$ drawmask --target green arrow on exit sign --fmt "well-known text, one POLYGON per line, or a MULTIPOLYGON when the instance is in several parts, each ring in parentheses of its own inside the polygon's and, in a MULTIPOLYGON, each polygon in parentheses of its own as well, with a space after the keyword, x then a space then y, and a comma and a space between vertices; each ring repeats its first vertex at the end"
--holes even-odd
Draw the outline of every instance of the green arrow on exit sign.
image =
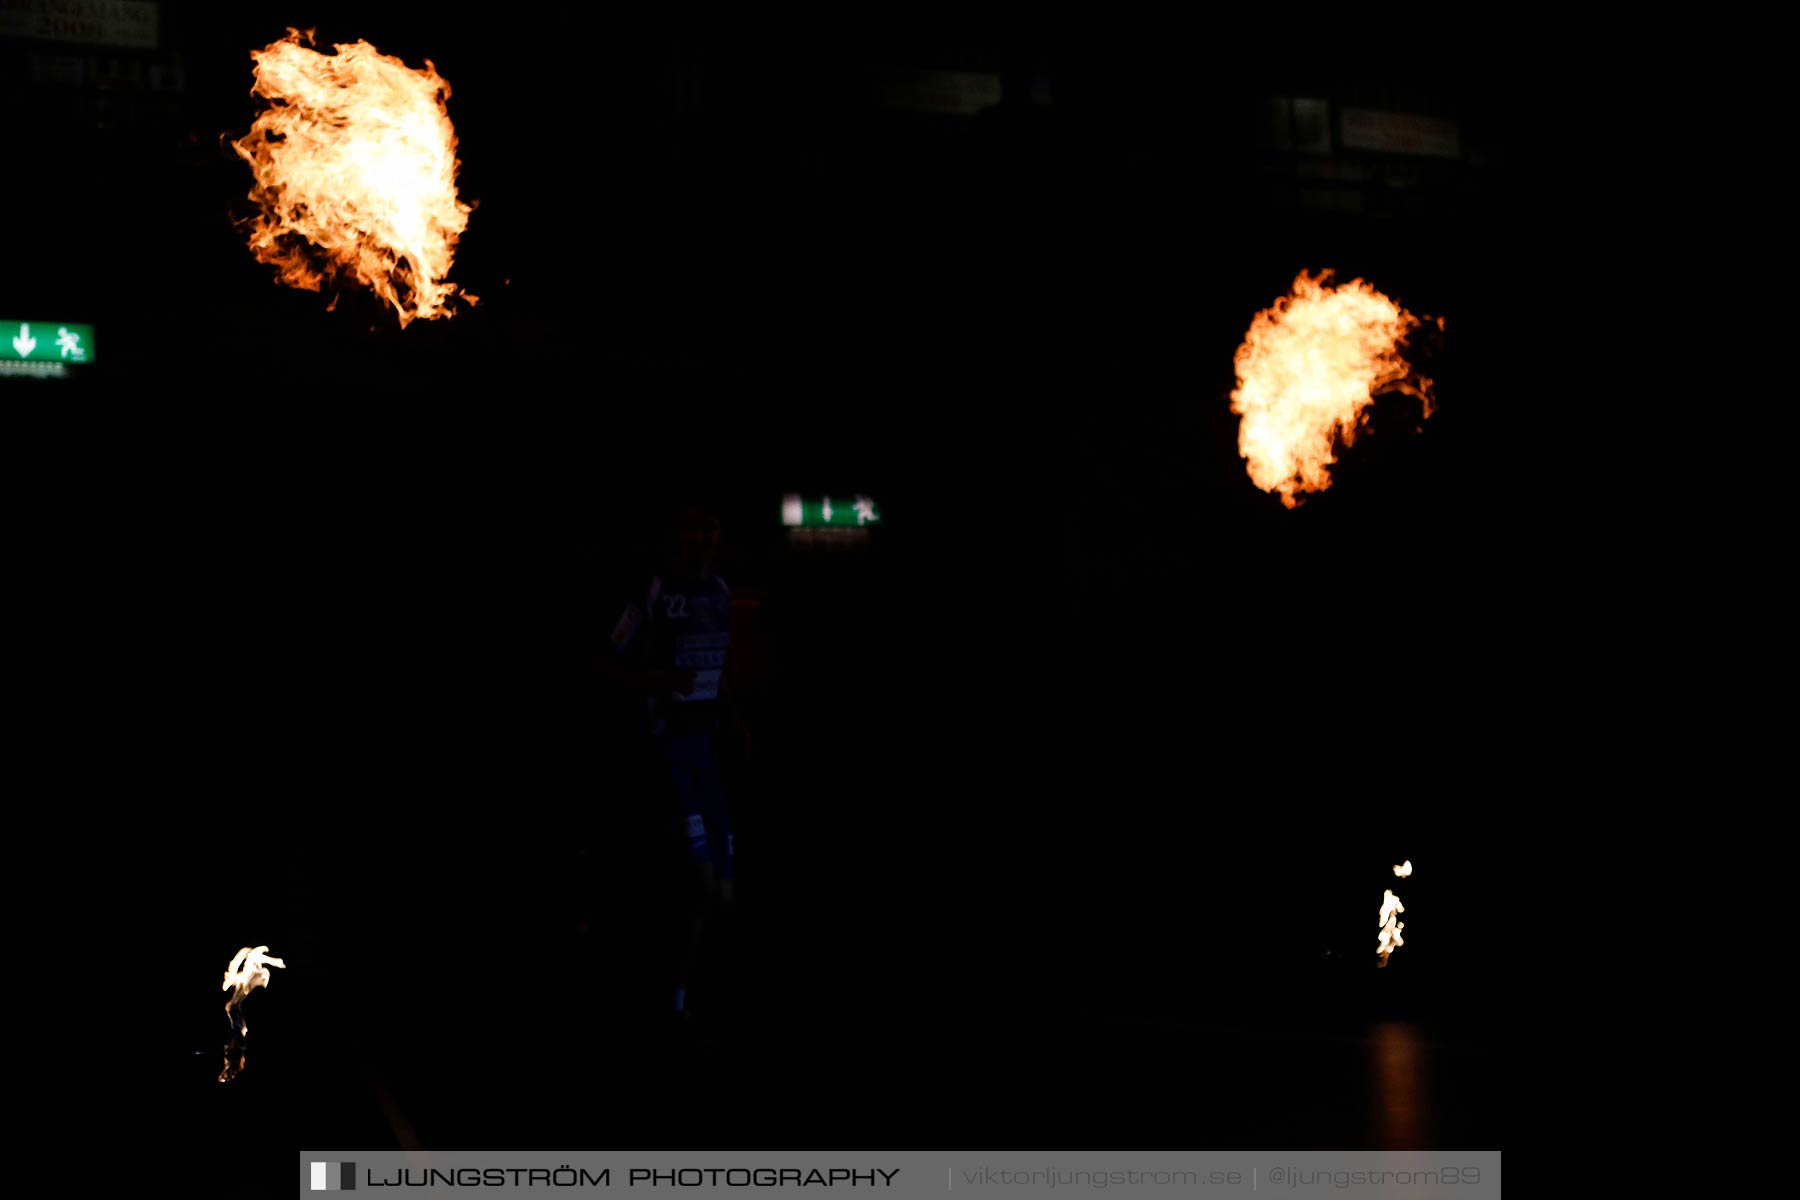
POLYGON ((26 361, 31 362, 92 363, 95 359, 93 325, 51 322, 0 320, 0 360, 26 361))

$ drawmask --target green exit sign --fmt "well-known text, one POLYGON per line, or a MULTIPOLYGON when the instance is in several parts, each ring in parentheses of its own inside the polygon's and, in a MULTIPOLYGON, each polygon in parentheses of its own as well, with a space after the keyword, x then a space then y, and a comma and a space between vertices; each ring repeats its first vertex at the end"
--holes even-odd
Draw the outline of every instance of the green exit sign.
POLYGON ((0 320, 0 361, 21 361, 31 363, 59 363, 67 365, 92 363, 95 358, 93 326, 88 324, 13 320, 0 320))
POLYGON ((880 513, 873 501, 866 495, 811 497, 803 497, 797 494, 789 494, 783 499, 782 521, 785 526, 793 528, 836 527, 854 527, 880 524, 880 513))

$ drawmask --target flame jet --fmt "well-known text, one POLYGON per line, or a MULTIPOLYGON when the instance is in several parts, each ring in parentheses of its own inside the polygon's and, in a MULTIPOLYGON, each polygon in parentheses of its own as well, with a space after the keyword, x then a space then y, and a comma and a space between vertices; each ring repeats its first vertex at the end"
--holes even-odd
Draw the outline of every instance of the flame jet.
POLYGON ((1361 279, 1333 286, 1329 269, 1315 276, 1301 271, 1289 293, 1255 316, 1235 357, 1237 385, 1231 394, 1231 411, 1240 415, 1239 448, 1251 480, 1264 491, 1279 493, 1286 508, 1297 508, 1305 494, 1329 489, 1336 439, 1348 447, 1367 424, 1369 408, 1377 394, 1396 390, 1421 399, 1425 418, 1435 411, 1434 384, 1405 360, 1399 349, 1423 322, 1361 279))
POLYGON ((255 988, 269 986, 272 978, 268 967, 286 968, 284 960, 267 955, 269 946, 263 946, 241 948, 231 961, 225 973, 222 989, 233 993, 224 1006, 226 1014, 239 1036, 247 1034, 247 1026, 242 1019, 241 1004, 255 988))
MULTIPOLYGON (((1386 967, 1392 952, 1404 944, 1402 933, 1404 926, 1398 915, 1406 911, 1404 905, 1391 889, 1385 889, 1383 901, 1379 914, 1380 932, 1378 939, 1378 967, 1386 967)), ((1412 862, 1408 859, 1401 864, 1392 866, 1393 875, 1400 878, 1410 878, 1413 872, 1412 862)))
POLYGON ((1379 967, 1386 967, 1392 952, 1404 944, 1402 936, 1403 924, 1397 917, 1406 910, 1392 889, 1385 890, 1379 917, 1380 931, 1378 942, 1379 967))
MULTIPOLYGON (((414 319, 448 317, 459 286, 446 280, 472 207, 456 197, 457 139, 445 105, 451 89, 428 58, 420 71, 362 41, 336 45, 330 56, 311 49, 312 32, 289 29, 287 37, 250 54, 255 66, 252 94, 268 102, 246 136, 230 144, 254 173, 250 197, 259 211, 243 225, 257 260, 275 266, 279 283, 314 292, 348 283, 365 287, 394 309, 402 329, 414 319)), ((460 298, 473 305, 477 298, 463 291, 460 298)))
POLYGON ((231 961, 224 975, 222 989, 231 993, 224 1008, 230 1031, 224 1050, 224 1064, 217 1081, 227 1083, 245 1068, 246 1061, 243 1040, 248 1031, 241 1012, 243 1001, 256 987, 269 987, 272 978, 269 967, 286 967, 284 960, 267 955, 268 946, 242 947, 231 961))

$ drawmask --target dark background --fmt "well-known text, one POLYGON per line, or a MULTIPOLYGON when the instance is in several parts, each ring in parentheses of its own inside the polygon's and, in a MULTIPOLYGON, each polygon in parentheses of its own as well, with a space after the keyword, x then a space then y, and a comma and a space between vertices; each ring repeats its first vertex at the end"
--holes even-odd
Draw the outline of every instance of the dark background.
POLYGON ((1507 466, 1535 411, 1517 327, 1559 187, 1532 157, 1533 117, 1561 86, 1552 43, 1401 21, 1397 34, 1238 27, 1132 31, 915 21, 884 30, 682 24, 545 8, 511 22, 361 5, 165 5, 157 52, 6 42, 5 94, 53 134, 5 167, 5 222, 38 231, 6 250, 0 310, 94 323, 98 361, 70 381, 2 381, 25 542, 50 562, 27 585, 58 622, 46 651, 68 664, 46 708, 81 730, 41 800, 110 871, 82 903, 141 942, 151 1053, 184 1086, 180 1121, 279 1174, 302 1145, 392 1145, 399 1125, 436 1145, 1501 1145, 1526 894, 1542 870, 1514 832, 1546 823, 1522 751, 1549 736, 1526 648, 1559 594, 1535 531, 1545 482, 1507 466), (250 177, 225 144, 253 120, 248 53, 293 24, 440 69, 474 214, 452 273, 480 306, 402 330, 371 301, 278 289, 232 228, 250 177), (742 784, 736 1014, 713 1057, 693 1062, 654 1038, 680 866, 632 749, 631 724, 592 669, 672 502, 700 491, 725 512, 728 576, 759 651, 749 682, 757 750, 742 784), (1426 349, 1442 407, 1416 434, 1416 404, 1389 396, 1323 492, 1292 513, 1246 479, 1226 398, 1243 330, 1305 268, 1361 277, 1448 329, 1426 349), (1282 149, 1269 104, 1290 96, 1456 120, 1464 153, 1454 160, 1282 149), (873 494, 888 518, 862 549, 800 552, 783 541, 776 514, 783 491, 873 494), (291 965, 251 1000, 252 1070, 220 1088, 217 974, 240 944, 266 942, 291 965), (883 106, 872 81, 923 68, 998 74, 1005 99, 967 116, 883 106), (1407 947, 1374 971, 1374 913, 1390 884, 1407 900, 1407 947))

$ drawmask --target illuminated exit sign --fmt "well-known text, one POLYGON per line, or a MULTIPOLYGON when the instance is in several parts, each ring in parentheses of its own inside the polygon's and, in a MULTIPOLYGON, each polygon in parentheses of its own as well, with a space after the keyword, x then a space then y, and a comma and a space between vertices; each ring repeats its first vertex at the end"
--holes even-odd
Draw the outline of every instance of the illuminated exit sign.
POLYGON ((57 363, 65 365, 86 364, 94 361, 94 326, 86 324, 13 320, 0 320, 0 362, 9 361, 43 364, 57 363))
POLYGON ((821 527, 853 527, 880 524, 881 514, 872 500, 864 494, 844 497, 830 496, 816 498, 804 497, 797 494, 789 494, 783 499, 782 522, 784 526, 798 528, 821 527))

